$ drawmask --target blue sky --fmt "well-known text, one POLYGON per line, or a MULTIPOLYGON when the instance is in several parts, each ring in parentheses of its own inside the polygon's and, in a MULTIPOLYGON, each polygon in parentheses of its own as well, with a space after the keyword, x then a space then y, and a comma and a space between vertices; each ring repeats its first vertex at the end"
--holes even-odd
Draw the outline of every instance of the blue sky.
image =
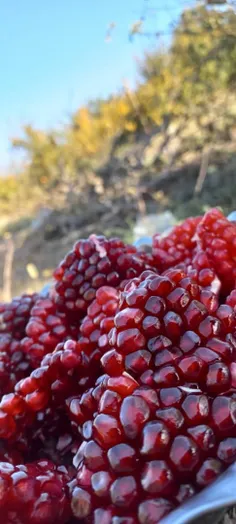
POLYGON ((148 25, 165 31, 170 20, 179 13, 179 2, 175 0, 163 1, 159 0, 89 0, 23 0, 0 0, 0 156, 0 171, 4 171, 12 163, 13 155, 8 138, 20 135, 22 126, 28 122, 36 127, 49 128, 66 121, 68 115, 80 105, 93 98, 106 96, 120 88, 124 78, 133 86, 137 78, 137 70, 135 58, 142 56, 145 49, 155 44, 144 38, 136 38, 132 44, 128 39, 128 30, 133 21, 137 20, 142 12, 144 5, 159 5, 159 10, 153 13, 148 25), (110 43, 105 42, 106 28, 112 20, 117 23, 110 43))

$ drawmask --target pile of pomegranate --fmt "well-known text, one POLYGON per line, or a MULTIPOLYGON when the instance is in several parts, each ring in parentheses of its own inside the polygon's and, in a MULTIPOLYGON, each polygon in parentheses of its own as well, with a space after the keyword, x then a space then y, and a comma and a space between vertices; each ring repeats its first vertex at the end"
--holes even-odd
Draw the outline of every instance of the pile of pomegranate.
POLYGON ((59 524, 80 522, 86 524, 156 524, 179 505, 214 481, 236 458, 236 223, 229 221, 218 209, 212 209, 203 216, 185 220, 166 236, 154 235, 151 254, 114 239, 94 235, 78 241, 55 270, 54 283, 46 296, 24 294, 8 304, 0 303, 0 519, 5 524, 59 524))

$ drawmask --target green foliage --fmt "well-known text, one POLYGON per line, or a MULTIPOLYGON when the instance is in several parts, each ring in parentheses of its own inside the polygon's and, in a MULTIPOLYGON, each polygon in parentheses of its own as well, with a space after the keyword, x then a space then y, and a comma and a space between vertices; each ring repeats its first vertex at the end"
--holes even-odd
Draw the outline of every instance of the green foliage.
MULTIPOLYGON (((158 126, 181 119, 196 120, 199 126, 204 126, 203 121, 206 116, 213 113, 216 122, 218 115, 213 111, 221 97, 223 101, 232 98, 236 84, 236 12, 228 7, 220 9, 199 5, 184 11, 174 32, 170 46, 164 50, 157 50, 146 55, 140 68, 141 80, 136 90, 123 89, 119 95, 113 96, 106 100, 96 100, 79 109, 72 115, 68 125, 61 129, 51 132, 45 132, 26 126, 23 131, 23 137, 14 139, 13 146, 24 150, 27 160, 24 172, 17 177, 13 175, 0 179, 0 195, 1 209, 5 212, 12 210, 21 199, 27 206, 30 200, 32 206, 39 201, 53 201, 53 195, 62 189, 63 185, 83 191, 86 185, 96 185, 97 181, 93 174, 93 167, 109 148, 117 135, 133 133, 138 130, 158 126)), ((225 113, 223 127, 229 126, 235 117, 231 107, 226 109, 226 104, 224 109, 225 113)), ((215 139, 213 126, 209 130, 212 140, 215 139)), ((209 141, 209 137, 203 133, 203 140, 209 141)))

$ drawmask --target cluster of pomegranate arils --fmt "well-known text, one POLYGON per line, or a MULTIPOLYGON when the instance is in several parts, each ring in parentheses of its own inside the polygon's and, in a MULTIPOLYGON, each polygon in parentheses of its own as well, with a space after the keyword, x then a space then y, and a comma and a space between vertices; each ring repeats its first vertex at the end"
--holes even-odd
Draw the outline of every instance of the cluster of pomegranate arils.
POLYGON ((0 307, 0 501, 1 521, 5 524, 59 524, 80 522, 86 524, 157 524, 162 518, 187 499, 208 485, 236 459, 236 223, 228 221, 218 209, 212 209, 201 217, 187 219, 164 237, 154 235, 151 255, 125 244, 120 240, 91 235, 88 240, 79 240, 54 272, 55 281, 46 297, 26 294, 0 307))

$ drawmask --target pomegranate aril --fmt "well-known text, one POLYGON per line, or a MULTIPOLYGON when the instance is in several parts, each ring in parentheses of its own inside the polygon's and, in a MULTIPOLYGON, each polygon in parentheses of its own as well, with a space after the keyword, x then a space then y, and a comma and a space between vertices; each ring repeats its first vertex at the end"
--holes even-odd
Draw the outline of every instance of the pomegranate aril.
POLYGON ((180 388, 174 387, 170 387, 172 388, 165 388, 160 390, 160 399, 163 406, 164 407, 178 407, 180 404, 183 397, 183 394, 180 388))
POLYGON ((112 483, 112 476, 106 471, 102 471, 101 469, 98 473, 94 473, 91 478, 91 486, 95 495, 98 497, 108 497, 109 493, 109 489, 112 483))
POLYGON ((134 503, 137 497, 137 485, 134 476, 123 476, 125 477, 120 477, 115 480, 111 486, 110 493, 112 503, 119 508, 125 508, 125 509, 134 503))
POLYGON ((92 498, 88 491, 78 487, 74 487, 76 488, 72 491, 71 498, 71 508, 74 516, 80 520, 85 518, 88 517, 92 510, 92 498))
POLYGON ((217 452, 217 457, 223 462, 227 464, 230 464, 235 461, 236 457, 236 438, 234 437, 230 437, 232 438, 227 438, 221 441, 218 447, 217 452))
POLYGON ((156 410, 156 409, 159 405, 159 402, 157 392, 153 389, 147 386, 140 386, 139 388, 134 390, 133 395, 136 396, 142 397, 147 403, 149 407, 151 414, 153 413, 154 414, 156 410))
POLYGON ((111 389, 117 393, 122 397, 124 397, 129 394, 132 394, 135 389, 137 388, 138 384, 138 383, 132 376, 127 373, 124 372, 123 374, 117 377, 114 377, 108 378, 107 385, 108 388, 111 389))
POLYGON ((109 449, 108 453, 108 457, 109 463, 111 467, 115 472, 126 473, 130 472, 135 471, 136 465, 136 454, 134 448, 127 444, 121 443, 109 449))
POLYGON ((188 499, 193 496, 196 492, 195 488, 190 484, 182 484, 179 489, 175 497, 178 503, 181 504, 188 499))
POLYGON ((171 447, 170 454, 170 458, 171 462, 175 468, 177 468, 179 472, 184 472, 193 470, 200 461, 200 453, 199 449, 194 441, 190 438, 182 435, 175 436, 175 438, 171 447))
POLYGON ((201 344, 201 340, 199 336, 193 331, 186 331, 183 335, 180 340, 180 345, 179 343, 180 349, 184 352, 182 353, 187 353, 194 350, 201 344))
POLYGON ((184 417, 182 413, 179 409, 169 407, 171 408, 158 409, 156 412, 156 417, 164 422, 167 426, 169 428, 170 432, 174 434, 177 433, 184 424, 184 417))
POLYGON ((206 459, 201 466, 196 475, 196 482, 198 486, 204 487, 213 482, 219 475, 222 472, 223 468, 222 464, 219 460, 211 458, 210 459, 206 459))
POLYGON ((154 499, 149 499, 139 504, 138 511, 138 517, 140 524, 146 524, 148 521, 148 524, 155 524, 159 521, 172 510, 174 509, 173 503, 163 498, 156 498, 154 499))
POLYGON ((109 415, 104 414, 100 414, 95 417, 94 423, 94 433, 99 442, 106 448, 108 448, 122 441, 122 436, 123 438, 121 426, 117 420, 113 417, 109 415))
POLYGON ((182 404, 182 409, 190 425, 196 425, 202 421, 206 420, 209 414, 209 404, 208 399, 206 395, 192 394, 188 394, 182 404))
POLYGON ((236 422, 236 400, 228 396, 222 396, 217 397, 213 400, 211 414, 212 418, 212 422, 216 430, 224 434, 226 431, 229 437, 231 436, 231 432, 234 431, 235 426, 236 422))
POLYGON ((196 356, 190 356, 181 359, 178 365, 178 368, 181 374, 186 382, 196 382, 201 383, 205 378, 206 371, 206 367, 205 363, 201 359, 196 356))
POLYGON ((151 355, 149 351, 145 350, 138 350, 140 351, 135 351, 129 355, 125 358, 125 364, 127 371, 128 371, 135 374, 139 374, 145 371, 146 370, 148 370, 151 358, 151 355))
POLYGON ((226 391, 230 388, 230 371, 227 365, 222 362, 216 362, 209 365, 208 370, 206 377, 206 388, 210 393, 214 393, 214 392, 218 393, 226 391))
POLYGON ((117 413, 122 400, 121 396, 116 392, 112 391, 106 390, 103 394, 99 402, 98 411, 101 412, 112 415, 117 413))
POLYGON ((150 416, 150 410, 148 405, 146 401, 141 397, 129 396, 124 399, 120 411, 120 419, 125 435, 130 439, 134 439, 140 432, 140 430, 143 426, 148 420, 150 416))
POLYGON ((106 373, 107 373, 112 376, 119 376, 124 370, 123 360, 123 356, 114 349, 112 349, 108 351, 101 357, 101 363, 106 373))
POLYGON ((150 457, 154 456, 161 457, 165 456, 169 448, 170 442, 171 440, 170 433, 166 425, 160 421, 151 421, 145 425, 142 434, 142 440, 140 452, 142 455, 150 457))
POLYGON ((180 378, 177 370, 172 366, 165 366, 160 369, 156 371, 153 378, 158 387, 162 387, 177 386, 180 382, 180 378))
POLYGON ((161 460, 152 460, 145 465, 143 470, 141 473, 141 484, 144 491, 151 494, 162 495, 168 495, 173 494, 174 481, 174 477, 172 472, 165 461, 161 460))
POLYGON ((216 441, 213 429, 206 425, 201 425, 192 427, 187 430, 191 438, 195 441, 198 446, 202 451, 207 452, 213 449, 216 441))

